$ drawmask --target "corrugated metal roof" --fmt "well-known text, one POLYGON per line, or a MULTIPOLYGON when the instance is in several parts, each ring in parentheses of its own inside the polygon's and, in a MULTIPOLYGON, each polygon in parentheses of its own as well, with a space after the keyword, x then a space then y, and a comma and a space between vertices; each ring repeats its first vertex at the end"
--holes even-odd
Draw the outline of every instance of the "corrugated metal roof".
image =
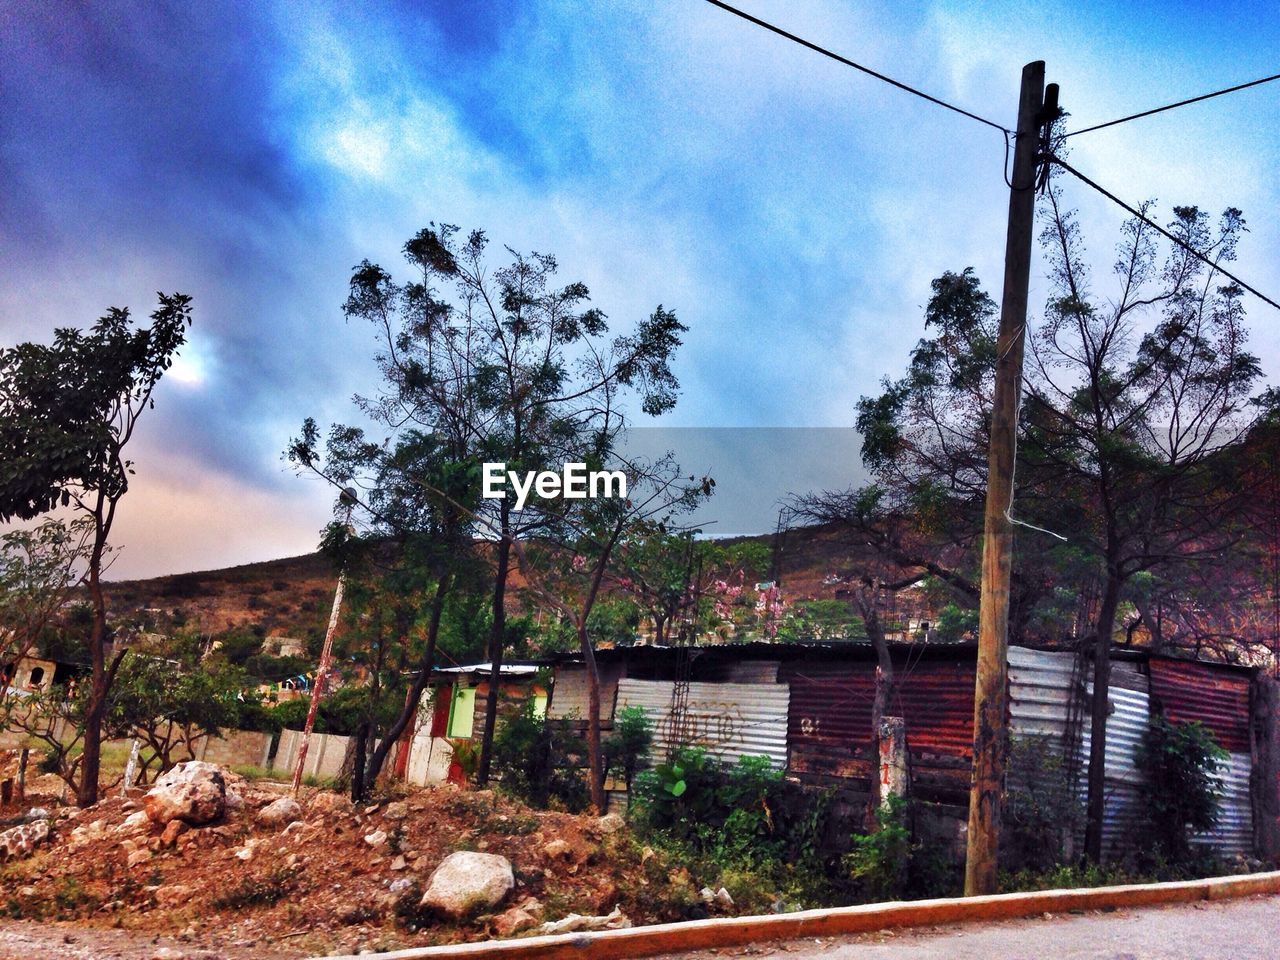
POLYGON ((1153 656, 1150 661, 1151 691, 1165 717, 1173 721, 1199 721, 1209 728, 1220 746, 1233 753, 1250 751, 1250 677, 1248 673, 1208 663, 1185 661, 1153 656))
POLYGON ((654 723, 654 755, 666 757, 679 739, 703 748, 722 759, 734 761, 743 756, 768 756, 777 769, 785 769, 787 762, 787 720, 791 693, 784 684, 748 684, 690 683, 683 722, 677 725, 672 716, 673 683, 668 681, 648 681, 628 678, 618 681, 617 707, 642 706, 654 723))

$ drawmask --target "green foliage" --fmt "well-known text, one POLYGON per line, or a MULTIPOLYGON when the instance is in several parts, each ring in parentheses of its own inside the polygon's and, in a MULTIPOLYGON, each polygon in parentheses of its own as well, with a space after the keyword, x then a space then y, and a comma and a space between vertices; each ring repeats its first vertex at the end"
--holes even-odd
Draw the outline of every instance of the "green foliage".
POLYGON ((196 742, 204 736, 220 736, 220 731, 239 727, 240 712, 238 696, 245 682, 239 669, 215 662, 183 665, 170 659, 134 654, 126 658, 117 676, 112 695, 113 708, 108 716, 115 734, 140 737, 150 749, 150 755, 144 759, 139 775, 144 780, 153 759, 162 772, 181 760, 194 759, 196 742))
POLYGON ((823 839, 831 815, 828 795, 809 792, 785 780, 766 757, 743 757, 735 764, 722 763, 698 748, 680 748, 671 759, 637 775, 632 819, 642 836, 672 851, 674 856, 724 880, 728 872, 735 874, 733 892, 736 899, 745 884, 756 891, 755 907, 766 908, 776 897, 801 893, 807 899, 827 900, 832 892, 826 878, 829 857, 823 839))
POLYGON ((580 769, 585 746, 580 740, 565 735, 563 725, 552 723, 534 713, 534 699, 528 698, 518 713, 506 720, 495 734, 492 767, 499 777, 502 790, 536 807, 545 808, 553 803, 571 812, 580 812, 587 807, 587 786, 580 769))
POLYGON ((1008 787, 1001 837, 1001 860, 1012 869, 1048 870, 1064 861, 1066 844, 1083 822, 1083 804, 1071 771, 1062 754, 1049 737, 1025 737, 1011 740, 1007 775, 1008 787))
POLYGON ((235 665, 242 666, 251 658, 261 653, 263 645, 263 638, 251 630, 230 630, 220 638, 218 652, 227 662, 235 665))
POLYGON ((863 901, 907 900, 958 894, 958 868, 950 862, 942 845, 921 837, 914 831, 915 805, 903 797, 891 796, 886 804, 876 810, 877 829, 867 834, 854 837, 852 849, 842 860, 850 878, 854 882, 856 898, 863 901))
POLYGON ((638 706, 629 706, 621 709, 615 715, 612 734, 603 743, 606 770, 619 773, 625 782, 629 799, 632 793, 636 774, 647 762, 653 738, 653 725, 643 708, 638 706))
POLYGON ((1191 834, 1210 830, 1216 825, 1223 787, 1217 776, 1229 755, 1217 744, 1209 730, 1198 722, 1171 722, 1160 716, 1152 718, 1136 758, 1142 775, 1140 795, 1147 818, 1147 831, 1154 852, 1176 866, 1192 859, 1189 841, 1191 834))
POLYGON ((114 502, 127 490, 131 464, 120 456, 131 422, 150 400, 151 392, 184 340, 190 319, 190 298, 182 294, 160 295, 160 306, 152 315, 152 326, 133 329, 128 309, 111 308, 87 333, 71 328, 56 329, 52 346, 24 343, 0 351, 0 448, 6 452, 0 463, 0 522, 31 518, 71 503, 72 491, 96 491, 114 502))

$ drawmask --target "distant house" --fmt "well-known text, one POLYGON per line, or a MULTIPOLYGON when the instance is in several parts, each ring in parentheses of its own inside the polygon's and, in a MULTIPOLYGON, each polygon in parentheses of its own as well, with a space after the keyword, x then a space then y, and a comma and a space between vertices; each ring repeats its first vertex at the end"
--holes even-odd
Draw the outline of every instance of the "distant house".
POLYGON ((46 692, 54 685, 59 665, 54 661, 30 655, 25 655, 0 668, 0 679, 11 693, 29 694, 46 692))
MULTIPOLYGON (((474 741, 478 744, 483 730, 493 665, 487 662, 436 669, 428 695, 424 695, 415 729, 406 732, 397 755, 396 772, 412 782, 422 785, 463 779, 462 763, 454 755, 454 743, 474 741)), ((532 697, 536 715, 545 714, 549 689, 539 680, 546 663, 527 661, 501 664, 500 715, 510 716, 532 697)))

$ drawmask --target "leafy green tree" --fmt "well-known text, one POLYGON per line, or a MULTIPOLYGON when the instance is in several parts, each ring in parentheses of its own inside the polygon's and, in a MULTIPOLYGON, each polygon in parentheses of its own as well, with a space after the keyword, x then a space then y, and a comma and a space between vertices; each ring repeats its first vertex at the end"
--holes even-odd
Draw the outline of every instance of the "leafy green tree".
POLYGON ((1156 852, 1174 865, 1184 863, 1189 859, 1191 835, 1215 828, 1224 788, 1218 776, 1229 756, 1216 742, 1208 729, 1198 722, 1171 722, 1160 716, 1154 716, 1137 754, 1137 764, 1142 776, 1139 792, 1150 838, 1156 852))
POLYGON ((607 769, 616 771, 621 774, 625 784, 629 803, 631 798, 636 774, 647 763, 653 740, 653 724, 642 706, 629 706, 621 709, 615 715, 612 733, 604 744, 607 769))
POLYGON ((246 682, 240 670, 224 664, 191 662, 183 664, 163 657, 134 654, 125 661, 117 676, 112 695, 114 706, 112 716, 113 734, 140 738, 146 747, 138 774, 138 782, 146 783, 153 763, 156 773, 162 773, 181 761, 195 759, 199 742, 206 737, 222 737, 223 731, 239 727, 241 693, 246 682))
MULTIPOLYGON (((86 558, 89 529, 83 519, 70 524, 48 518, 33 529, 14 530, 0 537, 0 662, 13 665, 40 643, 54 618, 81 578, 80 566, 86 558)), ((0 687, 0 704, 8 694, 6 684, 0 687)))
POLYGON ((143 412, 153 405, 153 391, 185 339, 190 319, 190 298, 182 294, 160 295, 160 307, 151 314, 151 326, 134 328, 127 309, 112 308, 87 332, 71 328, 57 329, 52 345, 25 343, 0 351, 0 448, 6 451, 0 466, 0 522, 33 518, 60 506, 71 507, 91 524, 86 578, 93 617, 87 644, 91 666, 84 718, 84 754, 78 801, 84 807, 97 801, 102 733, 110 686, 119 667, 121 655, 106 663, 107 611, 101 580, 118 505, 126 493, 134 467, 125 452, 143 412))
MULTIPOLYGON (((364 260, 353 273, 346 314, 372 323, 382 346, 378 358, 385 384, 378 396, 360 401, 362 409, 395 437, 388 457, 358 429, 337 428, 330 437, 360 452, 364 461, 354 473, 371 480, 367 489, 418 487, 436 494, 435 499, 400 498, 437 514, 460 505, 466 533, 493 541, 484 559, 491 564, 489 656, 493 666, 477 780, 486 782, 497 710, 500 670, 507 636, 505 602, 514 542, 541 533, 554 519, 537 502, 517 511, 513 492, 500 499, 480 499, 480 463, 505 462, 509 470, 536 470, 568 462, 599 463, 607 456, 625 422, 620 405, 623 394, 638 394, 643 411, 655 416, 675 404, 677 384, 669 363, 685 329, 672 312, 659 307, 630 334, 609 337, 605 314, 589 305, 589 291, 580 281, 556 287, 557 262, 551 255, 513 253, 509 265, 491 267, 484 232, 474 231, 460 242, 457 227, 431 225, 411 238, 403 249, 414 276, 402 283, 376 264, 364 260), (439 465, 424 467, 434 448, 440 450, 439 465)), ((420 517, 391 517, 412 530, 420 517)), ((299 460, 313 465, 305 445, 299 460)))

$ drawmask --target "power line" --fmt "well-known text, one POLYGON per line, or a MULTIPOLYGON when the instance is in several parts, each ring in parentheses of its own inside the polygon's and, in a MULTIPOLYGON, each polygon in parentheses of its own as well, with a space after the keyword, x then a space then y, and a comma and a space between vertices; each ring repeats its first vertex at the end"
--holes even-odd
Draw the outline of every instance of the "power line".
POLYGON ((1008 128, 903 83, 789 32, 773 24, 756 17, 719 0, 706 0, 711 4, 753 24, 836 61, 937 105, 1000 131, 1008 136, 1014 134, 1008 128))
POLYGON ((1242 288, 1280 311, 1280 303, 1262 293, 1227 270, 1219 263, 1212 261, 1204 254, 1187 243, 1068 164, 1057 156, 1050 156, 1049 160, 1128 212, 1157 231, 1172 242, 1214 270, 1221 273, 1242 288))
POLYGON ((1209 93, 1148 110, 1068 133, 1064 136, 1070 137, 1106 128, 1213 98, 1280 79, 1280 73, 1209 93))

